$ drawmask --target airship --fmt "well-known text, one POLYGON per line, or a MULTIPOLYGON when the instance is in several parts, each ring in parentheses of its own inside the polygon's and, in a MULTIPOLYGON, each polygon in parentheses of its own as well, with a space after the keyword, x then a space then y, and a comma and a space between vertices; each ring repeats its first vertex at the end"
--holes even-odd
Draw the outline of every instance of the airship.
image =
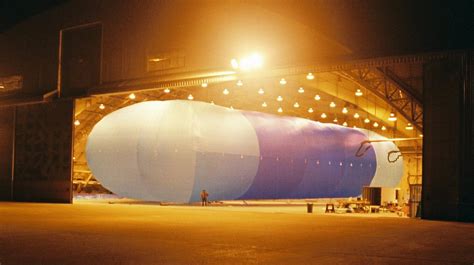
POLYGON ((86 147, 87 162, 93 174, 107 189, 120 196, 147 201, 188 202, 199 201, 201 189, 208 190, 211 200, 282 199, 351 197, 360 195, 364 186, 385 187, 396 187, 401 180, 403 168, 402 158, 392 163, 387 160, 387 152, 399 150, 393 142, 370 142, 362 155, 356 155, 362 142, 371 139, 385 139, 371 131, 318 122, 301 118, 275 115, 252 111, 236 110, 203 102, 179 100, 141 102, 115 111, 107 115, 95 125, 88 137, 86 147))

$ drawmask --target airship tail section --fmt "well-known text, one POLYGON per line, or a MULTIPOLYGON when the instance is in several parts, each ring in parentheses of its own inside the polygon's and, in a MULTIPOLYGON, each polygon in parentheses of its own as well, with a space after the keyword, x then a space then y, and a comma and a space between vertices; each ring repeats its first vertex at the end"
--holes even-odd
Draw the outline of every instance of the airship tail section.
MULTIPOLYGON (((396 161, 389 161, 388 156, 389 152, 394 151, 399 151, 398 147, 394 143, 390 141, 383 141, 381 142, 372 142, 371 146, 374 150, 377 162, 377 166, 376 171, 372 180, 369 186, 375 187, 394 188, 398 186, 402 178, 403 174, 403 157, 399 157, 396 161)), ((368 139, 373 140, 385 140, 388 139, 374 132, 362 129, 359 130, 366 134, 368 139)))

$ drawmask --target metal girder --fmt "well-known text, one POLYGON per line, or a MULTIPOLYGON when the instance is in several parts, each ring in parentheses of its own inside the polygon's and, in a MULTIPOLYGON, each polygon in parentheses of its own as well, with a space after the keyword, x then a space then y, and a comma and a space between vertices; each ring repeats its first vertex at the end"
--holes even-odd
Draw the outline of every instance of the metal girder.
POLYGON ((423 128, 423 108, 420 95, 400 78, 387 69, 377 68, 367 68, 365 69, 357 69, 338 72, 338 74, 345 78, 354 82, 370 91, 378 97, 386 101, 390 106, 404 117, 408 122, 412 123, 415 128, 422 132, 423 128))

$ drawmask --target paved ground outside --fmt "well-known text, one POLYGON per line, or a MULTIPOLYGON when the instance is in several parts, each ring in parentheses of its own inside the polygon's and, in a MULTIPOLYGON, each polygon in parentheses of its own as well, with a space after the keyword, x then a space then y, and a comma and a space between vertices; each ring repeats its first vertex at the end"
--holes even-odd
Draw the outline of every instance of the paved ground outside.
POLYGON ((367 264, 474 264, 474 224, 418 220, 394 217, 380 217, 376 214, 364 215, 341 214, 305 213, 305 206, 280 207, 276 206, 268 207, 229 207, 165 206, 151 205, 80 203, 66 205, 13 203, 0 203, 0 265, 101 264, 142 265, 155 264, 367 264))

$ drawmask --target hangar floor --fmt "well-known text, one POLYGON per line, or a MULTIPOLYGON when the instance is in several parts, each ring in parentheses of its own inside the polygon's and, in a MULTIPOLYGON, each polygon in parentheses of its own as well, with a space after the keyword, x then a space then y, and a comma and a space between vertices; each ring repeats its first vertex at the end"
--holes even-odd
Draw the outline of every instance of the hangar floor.
POLYGON ((218 207, 174 206, 80 203, 65 205, 13 203, 0 203, 0 265, 30 264, 175 264, 388 264, 474 264, 474 224, 428 221, 403 218, 358 218, 319 214, 306 214, 303 207, 218 207))

